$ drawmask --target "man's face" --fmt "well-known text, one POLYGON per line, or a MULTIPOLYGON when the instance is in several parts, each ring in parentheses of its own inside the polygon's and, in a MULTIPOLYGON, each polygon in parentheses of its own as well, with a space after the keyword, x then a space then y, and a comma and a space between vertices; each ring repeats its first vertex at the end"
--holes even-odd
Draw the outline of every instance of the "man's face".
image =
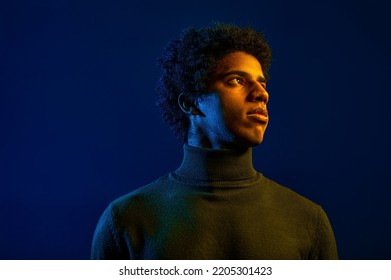
POLYGON ((266 88, 266 81, 259 61, 253 56, 243 52, 233 52, 223 57, 218 63, 218 65, 211 77, 208 87, 210 93, 206 94, 198 100, 199 108, 204 115, 200 120, 201 130, 208 139, 212 148, 246 148, 261 144, 268 122, 268 115, 266 107, 269 98, 266 88))

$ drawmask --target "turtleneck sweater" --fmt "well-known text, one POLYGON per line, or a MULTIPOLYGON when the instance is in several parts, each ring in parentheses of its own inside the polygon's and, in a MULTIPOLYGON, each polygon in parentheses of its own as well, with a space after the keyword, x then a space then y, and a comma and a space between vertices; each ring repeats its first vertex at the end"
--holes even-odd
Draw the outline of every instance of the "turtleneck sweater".
POLYGON ((327 216, 321 207, 293 191, 267 178, 252 167, 252 148, 245 151, 202 149, 184 145, 184 155, 182 164, 177 170, 162 177, 150 184, 137 189, 113 201, 106 209, 99 220, 93 239, 91 255, 91 259, 271 259, 338 259, 334 235, 327 216))

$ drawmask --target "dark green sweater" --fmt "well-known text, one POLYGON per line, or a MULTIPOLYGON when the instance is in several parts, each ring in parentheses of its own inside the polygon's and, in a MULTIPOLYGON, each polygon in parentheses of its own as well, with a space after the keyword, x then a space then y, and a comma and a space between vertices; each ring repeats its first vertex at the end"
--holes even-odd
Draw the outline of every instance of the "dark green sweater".
POLYGON ((230 150, 216 150, 195 148, 185 145, 183 162, 179 169, 112 202, 103 214, 97 226, 93 241, 91 259, 337 259, 337 251, 333 232, 328 219, 321 207, 303 197, 256 172, 252 166, 252 149, 242 153, 230 150))

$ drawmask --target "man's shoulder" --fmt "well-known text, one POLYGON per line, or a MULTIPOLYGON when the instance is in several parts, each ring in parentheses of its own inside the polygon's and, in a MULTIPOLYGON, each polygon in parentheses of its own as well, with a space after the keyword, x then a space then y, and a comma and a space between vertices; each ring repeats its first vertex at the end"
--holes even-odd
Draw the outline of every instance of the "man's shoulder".
POLYGON ((168 184, 169 179, 169 175, 164 175, 158 179, 146 185, 137 188, 121 196, 114 200, 110 204, 112 208, 120 209, 124 210, 124 207, 136 206, 147 202, 155 199, 162 194, 165 190, 168 184))
POLYGON ((138 188, 115 199, 109 204, 105 211, 111 218, 117 229, 125 227, 131 224, 136 224, 141 223, 145 220, 150 219, 153 214, 153 209, 156 209, 163 199, 165 190, 167 188, 169 175, 165 175, 153 182, 138 188))
POLYGON ((275 204, 294 209, 297 209, 305 211, 312 211, 316 210, 317 212, 321 208, 318 204, 287 186, 281 184, 273 180, 263 176, 264 180, 263 186, 267 189, 269 197, 273 202, 275 204))

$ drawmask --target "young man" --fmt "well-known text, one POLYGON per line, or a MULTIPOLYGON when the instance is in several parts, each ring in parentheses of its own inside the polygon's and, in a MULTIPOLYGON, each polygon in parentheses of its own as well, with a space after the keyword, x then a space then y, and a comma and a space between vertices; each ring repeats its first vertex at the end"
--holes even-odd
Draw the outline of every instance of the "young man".
POLYGON ((321 207, 255 171, 252 164, 252 148, 262 142, 269 118, 267 107, 269 96, 266 86, 271 58, 269 46, 265 42, 262 34, 252 29, 223 24, 218 24, 208 28, 186 30, 180 39, 172 41, 165 50, 160 62, 164 72, 159 82, 159 104, 164 118, 184 144, 184 157, 181 165, 178 169, 150 184, 121 197, 110 204, 101 217, 94 235, 91 258, 96 259, 337 259, 337 251, 333 232, 328 219, 321 207))

